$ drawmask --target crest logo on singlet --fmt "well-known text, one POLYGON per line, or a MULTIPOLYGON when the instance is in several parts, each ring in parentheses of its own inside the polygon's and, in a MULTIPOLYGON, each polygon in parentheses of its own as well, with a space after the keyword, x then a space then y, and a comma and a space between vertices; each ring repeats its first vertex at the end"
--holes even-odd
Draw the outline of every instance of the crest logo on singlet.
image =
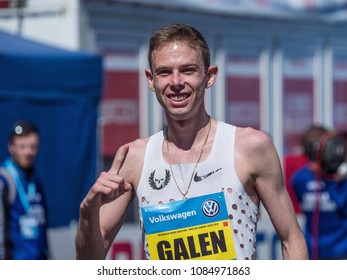
POLYGON ((171 179, 170 171, 166 169, 165 168, 165 173, 164 177, 160 176, 156 176, 156 170, 152 171, 149 177, 149 184, 151 188, 155 190, 159 190, 162 189, 168 185, 171 179))
POLYGON ((202 212, 203 212, 205 216, 209 217, 213 217, 217 215, 219 213, 220 209, 219 203, 216 200, 210 199, 206 201, 205 201, 202 206, 202 212))

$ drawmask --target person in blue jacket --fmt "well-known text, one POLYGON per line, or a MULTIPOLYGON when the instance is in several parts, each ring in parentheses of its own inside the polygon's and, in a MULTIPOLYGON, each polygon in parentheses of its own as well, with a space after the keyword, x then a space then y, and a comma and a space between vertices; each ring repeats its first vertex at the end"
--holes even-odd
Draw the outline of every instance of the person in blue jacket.
POLYGON ((309 159, 309 163, 299 170, 292 178, 292 185, 306 218, 305 235, 309 253, 310 259, 347 259, 347 179, 338 173, 338 169, 345 160, 346 156, 346 144, 344 140, 324 127, 314 125, 306 132, 311 141, 312 145, 305 148, 305 152, 309 159))
POLYGON ((0 259, 43 260, 48 258, 48 245, 46 232, 47 228, 46 209, 41 185, 35 173, 34 162, 38 152, 39 146, 39 134, 37 129, 32 123, 25 121, 19 121, 14 123, 10 134, 8 147, 10 155, 0 166, 0 259))

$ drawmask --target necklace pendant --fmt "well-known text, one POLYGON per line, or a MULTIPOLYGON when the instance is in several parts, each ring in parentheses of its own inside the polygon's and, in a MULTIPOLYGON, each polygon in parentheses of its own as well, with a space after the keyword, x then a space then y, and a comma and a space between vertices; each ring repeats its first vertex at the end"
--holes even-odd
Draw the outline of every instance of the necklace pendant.
POLYGON ((187 198, 184 194, 182 197, 182 200, 186 200, 187 198))

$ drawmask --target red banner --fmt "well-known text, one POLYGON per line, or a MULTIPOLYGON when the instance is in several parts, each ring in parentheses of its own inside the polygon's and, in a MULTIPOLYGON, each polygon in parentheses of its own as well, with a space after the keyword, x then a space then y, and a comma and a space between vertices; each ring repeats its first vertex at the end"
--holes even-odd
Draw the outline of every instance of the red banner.
POLYGON ((300 58, 289 58, 285 60, 284 71, 283 94, 283 115, 284 149, 285 153, 292 153, 300 144, 300 136, 313 122, 313 110, 314 106, 313 102, 314 98, 313 68, 312 59, 308 57, 302 57, 300 58))
POLYGON ((260 130, 260 90, 259 67, 258 57, 246 56, 229 56, 227 64, 227 72, 226 117, 226 121, 232 124, 243 127, 249 126, 260 130))
POLYGON ((339 132, 347 132, 347 59, 338 59, 340 60, 335 60, 334 65, 334 80, 333 109, 334 107, 333 116, 334 128, 339 132))
POLYGON ((118 148, 124 144, 139 138, 139 85, 138 60, 138 54, 137 50, 130 51, 128 50, 121 51, 108 54, 105 58, 105 90, 102 102, 102 110, 103 130, 102 137, 103 141, 102 148, 103 155, 107 157, 113 157, 118 148))

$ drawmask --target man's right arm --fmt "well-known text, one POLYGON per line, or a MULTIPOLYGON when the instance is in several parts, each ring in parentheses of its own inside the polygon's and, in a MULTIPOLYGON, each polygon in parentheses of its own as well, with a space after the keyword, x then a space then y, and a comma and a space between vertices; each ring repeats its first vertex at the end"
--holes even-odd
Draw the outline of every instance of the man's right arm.
POLYGON ((80 210, 80 217, 75 240, 76 252, 76 259, 104 259, 106 255, 104 246, 104 242, 103 237, 100 230, 99 221, 99 211, 91 209, 92 210, 84 209, 81 205, 80 210))
POLYGON ((127 209, 133 197, 132 186, 125 181, 123 177, 118 174, 125 160, 128 150, 128 146, 123 146, 118 150, 111 168, 108 172, 102 172, 99 177, 82 202, 80 206, 80 216, 75 240, 76 252, 76 259, 105 259, 108 251, 123 222, 127 209))

